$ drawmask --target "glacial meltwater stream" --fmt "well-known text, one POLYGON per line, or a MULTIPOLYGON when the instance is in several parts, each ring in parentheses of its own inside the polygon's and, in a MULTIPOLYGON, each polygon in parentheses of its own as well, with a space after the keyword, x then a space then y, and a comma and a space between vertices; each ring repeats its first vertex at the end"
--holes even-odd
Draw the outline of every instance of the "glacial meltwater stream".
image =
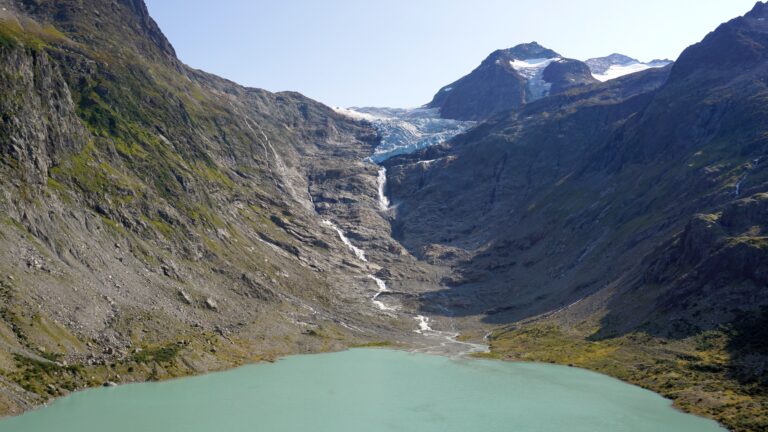
POLYGON ((50 406, 0 422, 1 432, 244 432, 371 432, 388 431, 449 432, 453 431, 526 432, 723 432, 714 422, 682 413, 673 409, 668 401, 653 393, 592 372, 554 365, 461 359, 391 350, 357 349, 338 353, 287 357, 273 364, 250 365, 230 371, 160 383, 135 384, 83 391, 57 401, 50 406))

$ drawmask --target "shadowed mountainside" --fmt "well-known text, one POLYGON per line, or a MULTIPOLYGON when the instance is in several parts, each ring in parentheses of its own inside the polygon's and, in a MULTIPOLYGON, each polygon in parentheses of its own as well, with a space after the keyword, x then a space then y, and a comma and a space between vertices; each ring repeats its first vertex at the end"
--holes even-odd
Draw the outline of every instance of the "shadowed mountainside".
POLYGON ((684 52, 674 66, 633 74, 602 84, 572 89, 496 116, 449 143, 388 162, 392 200, 399 206, 393 228, 396 238, 421 258, 454 268, 445 291, 424 298, 424 309, 434 311, 437 301, 456 315, 481 315, 489 323, 507 324, 492 339, 496 356, 573 363, 610 373, 673 397, 680 407, 713 416, 736 430, 766 430, 766 357, 754 348, 767 298, 768 245, 765 241, 768 139, 767 98, 768 6, 759 2, 750 13, 727 23, 684 52))

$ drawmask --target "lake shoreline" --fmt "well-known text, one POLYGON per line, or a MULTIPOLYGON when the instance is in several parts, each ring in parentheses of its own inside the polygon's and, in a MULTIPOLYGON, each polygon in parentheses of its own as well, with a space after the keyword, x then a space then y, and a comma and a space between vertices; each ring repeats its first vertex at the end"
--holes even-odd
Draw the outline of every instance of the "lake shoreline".
MULTIPOLYGON (((701 419, 714 420, 710 417, 701 415, 684 410, 675 404, 673 400, 665 397, 652 389, 637 383, 630 382, 600 371, 571 364, 555 362, 531 361, 518 359, 504 358, 501 353, 493 351, 492 346, 488 352, 469 352, 456 355, 452 355, 446 352, 423 352, 424 347, 420 347, 415 344, 406 344, 390 342, 371 342, 359 344, 352 344, 343 348, 323 351, 296 353, 288 353, 270 358, 209 370, 161 379, 156 381, 148 380, 141 380, 118 383, 117 388, 135 384, 158 384, 231 372, 247 367, 274 364, 295 357, 307 357, 341 353, 346 351, 363 350, 378 350, 402 352, 418 355, 438 356, 454 360, 462 359, 470 361, 507 363, 512 364, 552 366, 569 369, 576 369, 607 378, 623 384, 639 388, 651 392, 667 401, 670 407, 682 414, 692 415, 701 419)), ((17 414, 0 416, 0 422, 32 412, 47 408, 56 403, 73 395, 98 389, 106 385, 95 385, 90 387, 80 388, 67 394, 52 398, 42 404, 38 404, 17 414)), ((718 424, 723 428, 723 424, 718 424)))
MULTIPOLYGON (((304 367, 312 367, 319 362, 322 371, 322 364, 334 366, 334 362, 352 358, 354 366, 365 370, 355 372, 366 379, 381 380, 388 380, 394 377, 402 379, 387 368, 393 368, 392 361, 410 364, 414 362, 419 366, 417 371, 405 371, 405 373, 414 373, 421 378, 424 374, 433 375, 438 382, 443 382, 442 374, 444 368, 452 373, 459 373, 459 377, 473 381, 473 377, 464 375, 475 370, 486 371, 482 374, 492 373, 492 376, 479 376, 480 382, 471 384, 475 390, 484 394, 487 386, 490 392, 498 379, 527 382, 533 380, 543 386, 568 387, 573 379, 586 380, 583 384, 576 386, 576 392, 584 397, 601 397, 597 388, 589 390, 590 385, 608 386, 621 392, 625 392, 656 400, 652 403, 658 405, 662 399, 665 406, 671 407, 671 403, 667 400, 656 394, 632 385, 628 385, 617 379, 606 375, 584 369, 565 366, 531 362, 509 362, 490 359, 479 359, 465 356, 455 357, 418 353, 408 349, 376 348, 351 348, 340 351, 286 356, 273 363, 264 364, 269 369, 259 368, 262 364, 256 363, 247 364, 233 369, 184 378, 196 378, 192 381, 179 379, 175 379, 157 382, 164 387, 154 387, 148 394, 154 394, 159 391, 179 387, 193 387, 202 383, 213 383, 223 380, 231 380, 233 376, 254 374, 261 377, 255 381, 260 384, 255 388, 261 388, 263 384, 261 380, 274 381, 282 387, 284 379, 290 389, 291 380, 295 380, 295 373, 300 377, 307 373, 312 373, 313 381, 318 379, 332 386, 338 385, 335 380, 341 379, 335 375, 315 374, 315 369, 302 369, 284 376, 279 372, 298 364, 304 367), (371 378, 368 369, 379 371, 382 366, 385 370, 381 376, 371 378), (405 357, 396 353, 409 354, 405 357), (553 378, 544 378, 552 374, 553 378), (539 374, 547 372, 543 377, 539 374), (580 387, 586 385, 585 390, 580 387), (375 363, 368 364, 369 360, 375 363)), ((58 410, 65 409, 60 403, 65 398, 61 398, 29 412, 40 411, 44 408, 49 408, 56 404, 58 410)), ((132 385, 130 390, 120 390, 129 393, 141 392, 148 389, 132 385)), ((76 401, 83 399, 86 392, 79 391, 74 393, 76 399, 69 399, 76 401)), ((129 411, 131 406, 124 408, 122 404, 118 404, 121 408, 115 412, 125 409, 129 411)), ((500 415, 507 415, 506 412, 490 410, 500 415)), ((5 418, 0 423, 0 431, 4 429, 2 422, 9 419, 5 418)), ((296 403, 302 403, 299 395, 304 393, 295 393, 299 399, 296 403)), ((498 402, 504 404, 512 402, 503 399, 498 402)), ((401 391, 397 389, 388 391, 401 391)), ((221 397, 227 398, 226 394, 221 397)), ((381 388, 386 389, 387 385, 381 388)), ((96 391, 99 389, 90 389, 96 391)))

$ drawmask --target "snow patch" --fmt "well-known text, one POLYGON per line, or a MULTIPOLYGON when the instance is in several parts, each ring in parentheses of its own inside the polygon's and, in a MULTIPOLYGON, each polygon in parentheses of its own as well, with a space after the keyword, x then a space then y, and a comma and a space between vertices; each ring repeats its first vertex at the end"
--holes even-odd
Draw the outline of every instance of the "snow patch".
POLYGON ((650 63, 635 63, 623 65, 612 65, 602 74, 593 74, 594 78, 602 82, 608 81, 614 79, 627 75, 635 73, 654 68, 659 68, 665 66, 670 63, 658 62, 652 62, 650 63))
POLYGON ((511 67, 527 80, 527 86, 532 100, 538 100, 548 95, 551 88, 551 83, 546 82, 543 77, 545 69, 552 63, 561 59, 559 58, 537 58, 539 59, 518 60, 520 59, 510 60, 511 67))
POLYGON ((536 74, 540 70, 542 71, 553 62, 560 59, 558 58, 541 58, 535 59, 521 60, 517 59, 510 61, 511 66, 516 70, 520 72, 524 77, 529 78, 536 74))

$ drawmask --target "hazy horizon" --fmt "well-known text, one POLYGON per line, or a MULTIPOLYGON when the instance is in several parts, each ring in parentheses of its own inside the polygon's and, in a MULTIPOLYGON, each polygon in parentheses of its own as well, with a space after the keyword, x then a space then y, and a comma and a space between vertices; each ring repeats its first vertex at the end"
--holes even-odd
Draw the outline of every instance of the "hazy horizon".
POLYGON ((222 1, 212 8, 210 2, 199 0, 147 0, 148 8, 185 63, 245 85, 275 91, 297 91, 332 106, 373 106, 412 107, 427 103, 439 88, 467 74, 494 50, 534 40, 566 57, 584 60, 617 52, 646 61, 658 58, 676 59, 684 48, 699 41, 719 24, 749 11, 755 0, 689 0, 673 2, 650 0, 628 5, 606 0, 588 0, 578 3, 561 0, 542 1, 535 4, 494 0, 473 2, 426 0, 411 5, 404 0, 392 0, 385 5, 364 3, 352 0, 334 0, 332 4, 299 0, 280 2, 237 0, 222 1))

